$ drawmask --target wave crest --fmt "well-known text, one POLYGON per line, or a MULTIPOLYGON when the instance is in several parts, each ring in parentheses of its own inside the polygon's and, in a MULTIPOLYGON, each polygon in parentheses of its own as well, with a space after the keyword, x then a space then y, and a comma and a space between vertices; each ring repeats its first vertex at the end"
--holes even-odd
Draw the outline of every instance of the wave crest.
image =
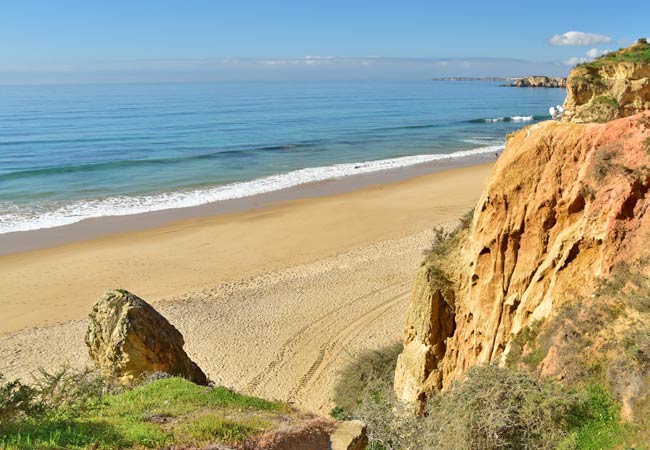
POLYGON ((340 178, 356 175, 383 171, 425 163, 466 157, 497 152, 503 149, 502 143, 446 154, 431 154, 408 156, 381 160, 350 163, 300 169, 283 174, 278 174, 249 181, 187 191, 179 191, 143 196, 116 196, 103 199, 96 199, 80 201, 59 205, 46 204, 25 206, 11 203, 0 204, 0 234, 61 226, 96 217, 129 215, 147 212, 188 207, 232 199, 244 198, 297 186, 308 183, 340 178))
POLYGON ((529 122, 537 120, 546 120, 551 118, 549 116, 524 115, 526 116, 509 116, 493 118, 485 118, 469 120, 468 123, 488 123, 507 122, 520 123, 529 122))

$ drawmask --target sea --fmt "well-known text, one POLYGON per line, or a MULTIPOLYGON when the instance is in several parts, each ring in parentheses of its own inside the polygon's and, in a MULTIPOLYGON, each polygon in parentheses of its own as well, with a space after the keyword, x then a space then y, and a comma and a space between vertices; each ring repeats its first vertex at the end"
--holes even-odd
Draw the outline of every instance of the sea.
POLYGON ((95 217, 123 215, 198 205, 266 193, 308 183, 383 171, 425 163, 467 158, 476 155, 494 155, 503 149, 506 133, 548 118, 548 107, 563 103, 564 89, 510 88, 497 81, 421 81, 230 82, 179 84, 133 84, 0 86, 0 233, 56 227, 95 217))

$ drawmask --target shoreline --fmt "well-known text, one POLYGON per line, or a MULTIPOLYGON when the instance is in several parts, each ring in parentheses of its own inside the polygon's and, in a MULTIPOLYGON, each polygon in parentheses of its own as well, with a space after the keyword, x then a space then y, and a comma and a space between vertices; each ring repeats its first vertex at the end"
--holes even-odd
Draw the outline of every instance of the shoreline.
POLYGON ((456 219, 476 203, 491 171, 491 163, 450 169, 385 184, 374 184, 349 192, 283 201, 246 211, 190 218, 155 227, 117 233, 40 249, 0 256, 0 281, 4 289, 0 304, 3 311, 0 336, 20 330, 83 318, 106 289, 124 288, 153 303, 160 299, 173 297, 289 267, 302 265, 381 241, 410 235, 456 219))
POLYGON ((230 199, 193 206, 174 208, 117 216, 104 216, 86 219, 69 224, 26 231, 19 231, 0 234, 0 256, 9 255, 104 237, 120 233, 150 229, 186 220, 206 218, 222 215, 247 212, 266 208, 294 200, 323 197, 351 192, 374 186, 393 184, 421 176, 458 168, 468 167, 494 162, 494 155, 490 153, 473 155, 459 158, 439 160, 374 172, 354 175, 333 179, 312 182, 246 197, 230 199))

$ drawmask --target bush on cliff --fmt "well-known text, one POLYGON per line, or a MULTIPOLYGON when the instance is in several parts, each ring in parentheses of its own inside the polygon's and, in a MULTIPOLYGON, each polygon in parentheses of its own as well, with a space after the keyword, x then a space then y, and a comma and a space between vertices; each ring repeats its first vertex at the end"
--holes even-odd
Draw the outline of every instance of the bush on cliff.
POLYGON ((366 391, 371 386, 392 384, 397 358, 402 350, 403 346, 399 343, 382 349, 369 351, 352 360, 341 372, 339 383, 335 386, 334 399, 336 406, 331 413, 334 418, 343 420, 351 418, 352 413, 362 401, 366 391))
POLYGON ((463 215, 459 220, 458 224, 450 231, 443 227, 436 227, 434 230, 434 239, 430 248, 424 251, 425 259, 424 263, 428 266, 431 281, 436 283, 440 286, 447 286, 451 284, 452 273, 457 259, 453 253, 458 251, 467 232, 470 228, 474 213, 473 207, 463 215))
POLYGON ((620 440, 622 429, 619 423, 618 406, 606 390, 596 384, 577 389, 566 388, 558 383, 540 379, 512 369, 493 366, 477 366, 468 371, 466 379, 428 401, 424 416, 418 417, 394 397, 390 377, 374 376, 361 393, 361 400, 351 414, 367 423, 371 450, 462 450, 533 449, 592 450, 613 448, 620 440))

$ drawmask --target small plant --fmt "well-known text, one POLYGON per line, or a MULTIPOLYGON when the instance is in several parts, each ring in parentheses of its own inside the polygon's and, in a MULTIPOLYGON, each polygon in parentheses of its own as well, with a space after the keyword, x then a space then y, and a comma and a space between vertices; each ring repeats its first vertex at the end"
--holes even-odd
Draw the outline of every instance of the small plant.
POLYGON ((591 201, 595 200, 596 196, 596 192, 594 188, 590 185, 585 184, 581 186, 580 191, 580 195, 581 193, 582 197, 591 201))
POLYGON ((434 230, 434 238, 431 247, 424 252, 425 258, 424 264, 428 267, 428 274, 430 282, 438 288, 446 288, 452 286, 452 274, 455 260, 454 253, 459 251, 463 239, 471 227, 475 209, 471 209, 460 218, 457 226, 450 231, 443 227, 436 227, 434 230))
POLYGON ((79 370, 75 370, 68 367, 64 367, 53 372, 49 372, 41 368, 35 375, 35 387, 44 406, 50 409, 82 409, 91 406, 100 400, 105 391, 104 379, 93 369, 87 368, 79 370))
POLYGON ((538 342, 538 337, 540 333, 543 321, 534 321, 529 325, 520 330, 518 334, 514 336, 510 342, 510 350, 506 358, 506 364, 510 367, 514 367, 519 363, 524 363, 534 370, 547 354, 541 347, 538 342))
POLYGON ((342 370, 340 380, 335 389, 334 399, 336 406, 330 414, 337 419, 348 418, 360 403, 368 387, 379 382, 392 385, 397 359, 402 350, 402 344, 396 344, 382 349, 368 351, 355 358, 342 370))
POLYGON ((466 212, 459 220, 459 228, 463 230, 467 230, 471 227, 474 215, 475 210, 476 209, 472 208, 466 212))
POLYGON ((176 430, 177 440, 187 442, 191 442, 199 444, 206 442, 213 442, 217 440, 228 443, 237 443, 245 440, 250 435, 265 428, 266 424, 260 422, 236 421, 227 418, 222 414, 214 414, 210 413, 202 416, 188 423, 181 426, 176 430))
POLYGON ((349 420, 352 418, 351 413, 347 411, 347 410, 340 406, 335 406, 330 412, 330 416, 338 420, 349 420))
POLYGON ((596 150, 592 167, 590 173, 591 176, 598 181, 603 181, 608 175, 612 169, 616 167, 614 162, 621 150, 620 145, 606 145, 596 150))
POLYGON ((637 123, 639 127, 646 129, 650 129, 650 115, 644 115, 638 119, 637 123))
POLYGON ((612 108, 617 109, 621 106, 619 104, 614 98, 607 96, 603 95, 595 98, 593 103, 606 105, 612 108))
POLYGON ((38 399, 38 391, 34 388, 24 384, 18 380, 10 381, 5 381, 4 377, 0 373, 0 424, 21 419, 42 412, 43 408, 38 399))

